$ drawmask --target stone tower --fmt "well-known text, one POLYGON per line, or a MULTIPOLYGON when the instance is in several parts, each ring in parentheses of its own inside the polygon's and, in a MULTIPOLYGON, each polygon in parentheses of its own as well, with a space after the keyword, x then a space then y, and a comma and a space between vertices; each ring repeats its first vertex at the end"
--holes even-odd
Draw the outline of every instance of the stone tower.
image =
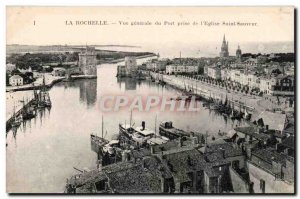
POLYGON ((238 45, 238 49, 236 51, 236 60, 239 62, 241 62, 242 52, 240 48, 240 45, 238 45))
POLYGON ((228 45, 228 40, 226 43, 225 35, 225 33, 223 39, 223 40, 221 48, 220 56, 221 58, 228 57, 229 56, 228 45))
POLYGON ((129 56, 125 57, 125 67, 128 74, 129 75, 133 75, 133 72, 134 74, 137 70, 137 65, 136 58, 134 57, 129 56))
POLYGON ((85 50, 79 54, 79 72, 80 72, 85 75, 97 76, 97 70, 96 65, 97 67, 97 62, 95 48, 93 47, 89 47, 87 46, 85 50))

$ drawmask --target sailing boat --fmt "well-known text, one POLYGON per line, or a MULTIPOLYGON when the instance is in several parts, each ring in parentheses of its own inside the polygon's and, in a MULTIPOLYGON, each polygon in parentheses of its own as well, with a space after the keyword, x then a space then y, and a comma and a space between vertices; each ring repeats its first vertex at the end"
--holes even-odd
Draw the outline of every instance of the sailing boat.
POLYGON ((131 138, 133 133, 135 132, 134 127, 133 129, 134 124, 132 124, 132 111, 131 109, 130 116, 130 121, 129 126, 127 123, 126 125, 126 121, 124 124, 119 124, 119 130, 121 134, 125 135, 125 137, 130 138, 131 138))
POLYGON ((39 94, 38 107, 42 108, 45 107, 52 107, 52 104, 50 99, 49 92, 47 90, 45 82, 45 76, 43 76, 43 82, 41 90, 39 94))
POLYGON ((102 137, 97 136, 92 133, 90 136, 91 142, 91 147, 92 151, 96 152, 97 154, 102 151, 103 146, 109 143, 109 141, 104 138, 103 137, 104 124, 103 119, 103 115, 102 118, 102 137))
POLYGON ((22 121, 23 120, 21 116, 17 116, 16 112, 15 111, 15 105, 14 105, 13 120, 12 124, 10 125, 14 128, 16 128, 20 126, 22 121))
MULTIPOLYGON (((28 106, 25 105, 25 102, 23 98, 23 109, 22 116, 24 120, 28 120, 34 118, 36 116, 36 112, 32 107, 28 106)), ((28 99, 26 101, 28 104, 28 99)))

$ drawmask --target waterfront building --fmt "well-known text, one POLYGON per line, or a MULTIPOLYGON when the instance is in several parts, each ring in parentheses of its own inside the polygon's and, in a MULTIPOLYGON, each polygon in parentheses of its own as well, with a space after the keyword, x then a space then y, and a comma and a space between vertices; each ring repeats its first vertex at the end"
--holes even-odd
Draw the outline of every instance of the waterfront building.
POLYGON ((166 68, 166 74, 170 74, 171 75, 176 74, 180 74, 185 73, 194 74, 198 73, 198 66, 188 65, 167 65, 166 68))
POLYGON ((167 65, 169 60, 167 59, 162 59, 158 60, 156 65, 155 66, 155 70, 158 71, 165 71, 166 69, 166 65, 167 65))
POLYGON ((221 67, 219 66, 212 66, 208 67, 208 69, 207 73, 208 77, 210 77, 214 79, 219 80, 221 79, 221 67))
POLYGON ((295 84, 294 78, 293 76, 285 75, 278 75, 275 79, 275 83, 272 84, 269 92, 271 95, 282 96, 294 96, 294 92, 295 84))
POLYGON ((158 62, 157 63, 157 59, 153 59, 146 62, 146 68, 149 70, 156 70, 158 62))
POLYGON ((206 65, 203 67, 203 73, 206 77, 208 74, 208 67, 210 66, 206 65))
POLYGON ((221 80, 225 81, 229 79, 230 79, 230 70, 228 68, 225 68, 221 69, 221 80))
POLYGON ((232 69, 230 72, 230 79, 231 81, 240 83, 241 81, 241 69, 232 69))
POLYGON ((259 88, 260 86, 260 77, 255 74, 255 72, 251 71, 248 73, 248 84, 250 89, 252 89, 259 88))
POLYGON ((9 80, 9 84, 12 86, 19 86, 23 85, 23 77, 22 77, 19 75, 14 75, 10 77, 9 80))
POLYGON ((79 54, 79 63, 78 61, 79 72, 85 75, 97 76, 97 70, 96 65, 97 67, 97 62, 95 48, 93 47, 89 47, 87 46, 85 50, 79 54))
POLYGON ((267 77, 266 75, 264 78, 263 76, 260 80, 260 87, 259 87, 261 92, 265 93, 263 94, 271 95, 271 88, 274 84, 275 86, 276 81, 274 77, 270 76, 267 77))
POLYGON ((226 43, 225 35, 224 33, 223 41, 221 46, 220 57, 223 58, 229 57, 228 44, 229 46, 228 41, 226 43))

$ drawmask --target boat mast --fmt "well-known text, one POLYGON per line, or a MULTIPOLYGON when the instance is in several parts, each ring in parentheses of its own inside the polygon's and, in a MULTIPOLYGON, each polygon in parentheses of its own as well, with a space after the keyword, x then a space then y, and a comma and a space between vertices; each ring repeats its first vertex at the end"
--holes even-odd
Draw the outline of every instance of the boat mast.
POLYGON ((130 117, 130 127, 131 129, 132 121, 132 110, 131 108, 130 117))
POLYGON ((16 122, 16 118, 15 107, 15 101, 14 103, 13 116, 13 117, 16 122))
POLYGON ((103 128, 104 130, 103 123, 103 114, 102 117, 102 139, 103 137, 103 128))
POLYGON ((157 135, 157 130, 156 132, 157 126, 156 128, 157 122, 157 115, 156 113, 155 120, 155 139, 157 135))

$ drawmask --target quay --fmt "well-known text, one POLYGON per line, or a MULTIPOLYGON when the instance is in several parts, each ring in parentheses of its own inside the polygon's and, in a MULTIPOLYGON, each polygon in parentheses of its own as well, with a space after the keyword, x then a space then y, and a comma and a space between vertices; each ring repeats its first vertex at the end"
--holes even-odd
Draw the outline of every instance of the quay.
MULTIPOLYGON (((6 92, 20 91, 28 90, 39 89, 43 86, 42 83, 42 78, 40 78, 31 84, 20 86, 7 87, 6 90, 6 92)), ((44 75, 46 76, 45 80, 46 80, 45 86, 48 88, 50 88, 55 84, 62 81, 67 80, 67 77, 54 77, 48 74, 44 75)), ((94 79, 98 77, 95 75, 72 75, 72 80, 83 79, 94 79)))
POLYGON ((182 91, 189 90, 190 93, 196 96, 200 96, 206 99, 210 99, 211 98, 215 100, 224 102, 227 95, 228 101, 233 105, 234 109, 242 112, 246 111, 254 116, 258 116, 263 110, 267 109, 257 102, 264 99, 261 97, 248 95, 225 89, 220 86, 215 86, 193 78, 177 75, 178 76, 172 75, 167 75, 158 73, 150 72, 151 78, 167 84, 173 87, 182 91))

